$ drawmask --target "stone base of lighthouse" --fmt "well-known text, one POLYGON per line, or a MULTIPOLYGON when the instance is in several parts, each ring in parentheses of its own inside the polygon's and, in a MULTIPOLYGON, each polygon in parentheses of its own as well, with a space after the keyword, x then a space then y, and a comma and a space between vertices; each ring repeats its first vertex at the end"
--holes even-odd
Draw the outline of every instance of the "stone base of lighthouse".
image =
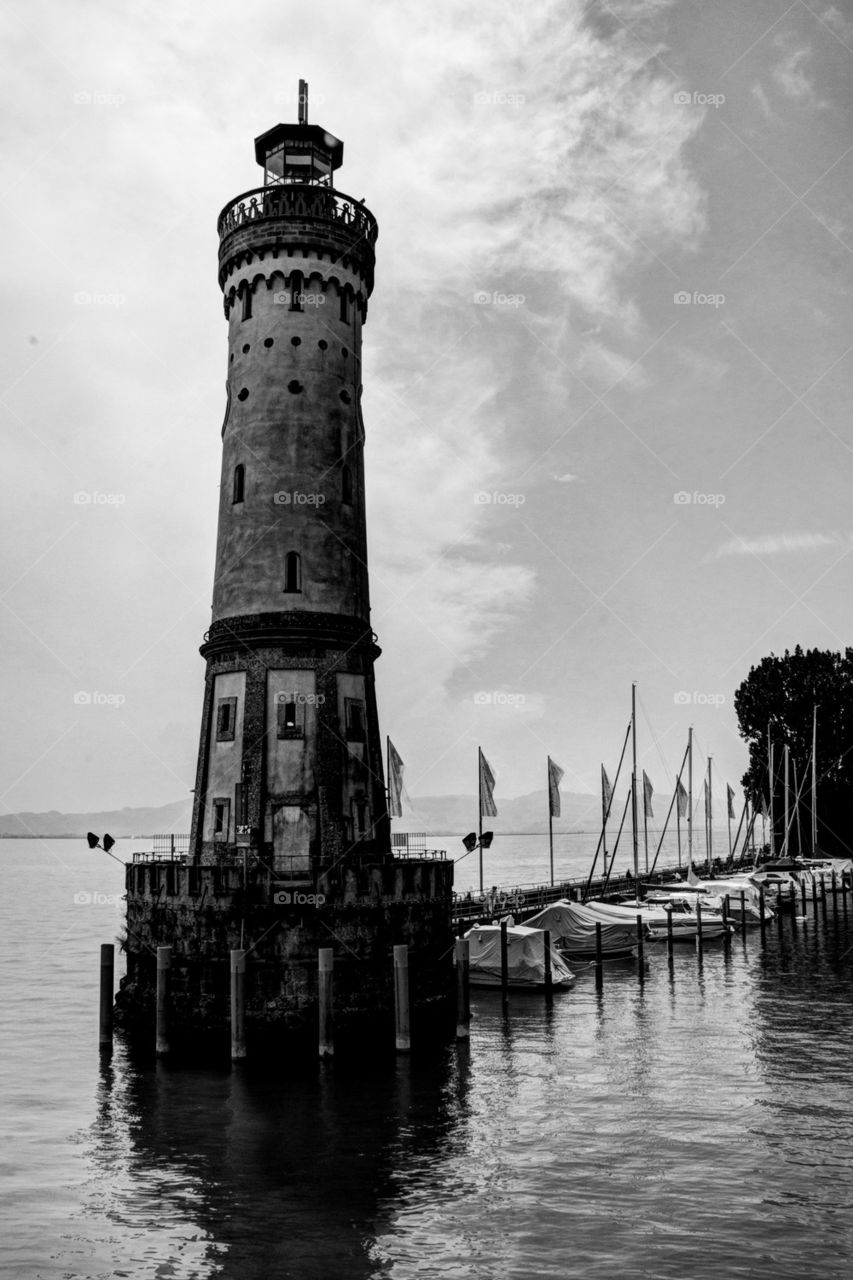
POLYGON ((379 860, 390 854, 390 837, 372 664, 379 652, 370 628, 359 619, 306 611, 238 616, 213 624, 202 648, 207 670, 189 860, 201 866, 257 861, 280 877, 308 882, 341 861, 379 860))
POLYGON ((389 859, 379 864, 337 865, 305 892, 282 886, 268 871, 236 867, 196 866, 154 860, 137 862, 127 867, 127 971, 116 1000, 116 1023, 131 1040, 150 1050, 154 1047, 157 946, 171 946, 170 1042, 174 1054, 228 1055, 230 1008, 230 951, 247 950, 247 1039, 250 1058, 276 1051, 316 1051, 318 1034, 318 951, 327 947, 334 951, 334 1016, 337 1047, 394 1052, 393 946, 408 945, 413 1047, 432 1039, 436 1028, 452 1032, 455 1010, 451 914, 453 864, 442 857, 389 859))

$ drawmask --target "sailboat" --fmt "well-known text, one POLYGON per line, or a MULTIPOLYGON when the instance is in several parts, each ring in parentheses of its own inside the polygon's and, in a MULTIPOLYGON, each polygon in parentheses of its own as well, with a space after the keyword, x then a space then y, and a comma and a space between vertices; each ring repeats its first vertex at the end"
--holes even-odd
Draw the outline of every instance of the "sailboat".
MULTIPOLYGON (((636 897, 628 902, 613 903, 595 900, 584 904, 593 910, 601 923, 614 923, 632 920, 636 924, 638 918, 647 929, 652 940, 662 940, 671 935, 675 940, 696 938, 699 930, 699 919, 684 901, 678 904, 671 901, 651 903, 639 899, 639 837, 637 785, 636 683, 632 683, 631 739, 632 743, 632 774, 630 800, 632 819, 633 875, 636 897)), ((720 916, 704 916, 701 923, 702 936, 709 938, 723 934, 727 927, 720 916)), ((692 749, 690 755, 688 823, 689 860, 692 853, 692 749)), ((692 747, 692 730, 688 746, 692 747)))

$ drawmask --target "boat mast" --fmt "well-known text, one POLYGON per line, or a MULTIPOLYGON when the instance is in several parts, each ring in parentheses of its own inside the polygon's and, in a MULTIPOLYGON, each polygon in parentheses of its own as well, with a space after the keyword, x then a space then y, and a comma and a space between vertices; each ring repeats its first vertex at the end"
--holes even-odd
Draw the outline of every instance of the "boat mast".
POLYGON ((636 733, 636 681, 632 685, 632 713, 631 717, 632 729, 632 782, 631 795, 634 878, 639 892, 638 880, 639 876, 638 831, 637 798, 637 756, 636 733))
POLYGON ((774 749, 771 737, 771 725, 769 721, 767 734, 768 740, 768 766, 769 788, 769 811, 770 833, 770 849, 771 859, 775 859, 775 817, 774 794, 774 749))
POLYGON ((787 857, 789 848, 790 804, 789 761, 790 756, 788 743, 784 747, 784 834, 782 850, 782 856, 787 857))
POLYGON ((811 834, 812 856, 816 856, 818 844, 817 837, 817 759, 816 755, 817 747, 817 706, 816 702, 813 707, 811 788, 811 834))
POLYGON ((692 868, 693 852, 693 727, 689 725, 688 734, 688 798, 687 815, 688 849, 688 869, 692 868))

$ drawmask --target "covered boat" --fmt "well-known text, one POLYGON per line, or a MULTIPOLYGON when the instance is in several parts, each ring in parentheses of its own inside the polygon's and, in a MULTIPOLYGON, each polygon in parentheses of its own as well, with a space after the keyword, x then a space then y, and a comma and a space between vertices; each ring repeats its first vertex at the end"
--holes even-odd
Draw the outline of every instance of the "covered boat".
MULTIPOLYGON (((522 925, 509 925, 507 931, 508 982, 510 987, 523 988, 542 988, 545 983, 545 942, 543 930, 522 925)), ((501 987, 501 927, 497 925, 477 925, 464 935, 469 942, 470 984, 480 986, 501 987)), ((554 987, 565 987, 574 981, 574 976, 552 942, 550 950, 552 982, 554 987)))
POLYGON ((588 958, 596 954, 596 924, 601 923, 601 938, 602 954, 609 957, 632 955, 637 943, 636 925, 604 919, 591 907, 567 900, 558 900, 524 922, 527 926, 550 931, 552 942, 560 951, 579 958, 588 958))
MULTIPOLYGON (((598 911, 601 921, 628 922, 633 921, 636 927, 636 919, 639 914, 652 940, 666 940, 669 932, 668 920, 672 920, 672 934, 674 941, 695 939, 698 932, 698 919, 695 913, 677 903, 662 903, 658 905, 647 905, 643 902, 619 904, 593 901, 585 905, 598 911)), ((721 936, 732 928, 724 925, 721 916, 709 913, 702 917, 702 936, 706 939, 721 936)))

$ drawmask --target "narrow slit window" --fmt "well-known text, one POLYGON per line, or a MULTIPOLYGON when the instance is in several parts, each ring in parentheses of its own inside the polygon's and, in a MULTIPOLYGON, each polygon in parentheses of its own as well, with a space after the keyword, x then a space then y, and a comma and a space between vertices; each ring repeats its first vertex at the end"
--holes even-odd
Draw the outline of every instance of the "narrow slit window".
POLYGON ((303 277, 301 272, 295 272, 291 275, 290 286, 290 311, 302 312, 303 308, 303 277))
POLYGON ((349 323, 350 316, 349 313, 349 298, 345 289, 340 290, 340 320, 345 323, 349 323))
POLYGON ((285 580, 284 591, 287 593, 298 593, 302 591, 301 578, 301 556, 296 552, 292 551, 287 554, 285 564, 285 580))
POLYGON ((364 706, 361 701, 346 699, 346 739, 350 742, 363 742, 365 738, 365 727, 364 706))
POLYGON ((237 697, 222 698, 217 704, 216 735, 217 741, 233 741, 235 737, 237 697))
POLYGON ((225 841, 228 837, 230 803, 229 799, 214 799, 213 804, 213 839, 219 841, 225 841))
POLYGON ((277 738, 282 739, 289 739, 300 738, 304 737, 303 704, 293 695, 284 694, 279 697, 277 712, 277 738))
POLYGON ((245 471, 244 464, 239 464, 234 468, 233 483, 233 491, 232 504, 243 503, 244 499, 245 471))
POLYGON ((242 295, 242 320, 249 320, 252 316, 252 292, 250 286, 245 285, 242 295))

